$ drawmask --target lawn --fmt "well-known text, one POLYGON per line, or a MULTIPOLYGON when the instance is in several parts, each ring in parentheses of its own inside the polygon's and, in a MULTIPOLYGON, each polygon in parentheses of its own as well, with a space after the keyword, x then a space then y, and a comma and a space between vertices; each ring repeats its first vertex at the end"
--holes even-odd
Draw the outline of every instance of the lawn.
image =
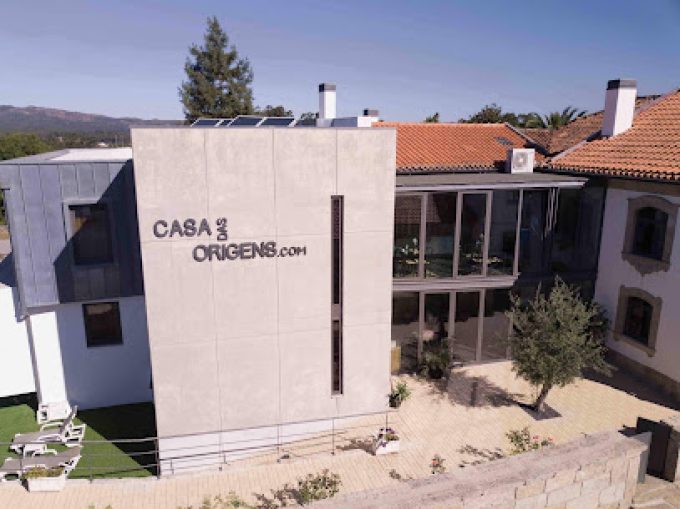
MULTIPOLYGON (((156 432, 153 404, 145 403, 79 411, 76 424, 85 423, 87 427, 83 447, 83 455, 77 467, 71 474, 70 478, 133 477, 141 477, 154 475, 156 471, 154 466, 144 467, 155 462, 155 444, 154 440, 126 442, 120 442, 119 439, 137 439, 155 436, 156 432)), ((15 434, 39 430, 35 417, 36 399, 34 394, 14 397, 0 398, 0 451, 6 451, 5 455, 0 458, 14 456, 9 450, 7 443, 11 441, 15 434)), ((64 448, 58 445, 55 449, 64 448)))

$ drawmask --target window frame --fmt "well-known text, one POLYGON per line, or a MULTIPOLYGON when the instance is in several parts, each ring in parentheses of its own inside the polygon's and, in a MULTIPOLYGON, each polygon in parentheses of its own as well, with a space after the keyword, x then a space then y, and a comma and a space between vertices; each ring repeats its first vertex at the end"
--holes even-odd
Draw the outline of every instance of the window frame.
POLYGON ((66 239, 71 260, 71 266, 77 270, 86 270, 94 268, 109 267, 118 264, 117 247, 117 241, 115 235, 115 221, 113 211, 113 205, 112 200, 101 198, 97 200, 89 199, 78 199, 68 200, 63 202, 63 211, 66 239), (73 238, 75 234, 71 218, 71 207, 78 206, 98 206, 106 206, 108 221, 108 225, 111 253, 111 257, 110 261, 94 263, 76 263, 75 250, 73 243, 73 238))
POLYGON ((612 332, 613 339, 617 341, 621 341, 644 351, 650 357, 654 356, 656 352, 656 344, 662 305, 662 298, 654 296, 644 290, 638 288, 628 287, 621 285, 619 292, 618 303, 617 307, 616 318, 612 332), (628 305, 629 298, 637 298, 649 304, 652 308, 652 313, 650 323, 647 344, 628 336, 624 333, 627 315, 628 305))
POLYGON ((86 348, 93 348, 112 347, 119 346, 124 344, 124 337, 120 302, 116 300, 110 301, 99 301, 85 302, 81 304, 82 315, 83 319, 83 327, 86 343, 86 348), (86 309, 89 306, 101 305, 102 304, 111 304, 117 312, 118 318, 118 327, 119 339, 115 341, 104 343, 91 343, 89 334, 88 333, 88 315, 86 309))
POLYGON ((672 253, 677 216, 678 205, 659 196, 651 195, 643 195, 628 199, 628 209, 622 258, 629 263, 642 275, 669 270, 672 253), (644 256, 633 252, 637 226, 637 213, 644 208, 653 208, 665 213, 667 218, 663 252, 660 259, 644 256))

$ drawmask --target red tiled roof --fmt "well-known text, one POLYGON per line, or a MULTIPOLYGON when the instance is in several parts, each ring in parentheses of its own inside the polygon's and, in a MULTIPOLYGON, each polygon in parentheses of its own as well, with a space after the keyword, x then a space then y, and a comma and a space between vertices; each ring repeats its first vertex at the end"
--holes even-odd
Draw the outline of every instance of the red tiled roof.
POLYGON ((461 170, 499 170, 504 166, 508 149, 513 148, 531 147, 533 145, 527 139, 505 124, 467 124, 377 122, 372 125, 376 127, 391 127, 397 129, 397 171, 402 173, 411 172, 421 172, 425 173, 461 170))
POLYGON ((605 175, 680 181, 680 91, 675 91, 643 107, 636 115, 630 129, 616 136, 609 138, 601 138, 578 145, 553 159, 550 164, 551 168, 605 175))
MULTIPOLYGON (((533 140, 544 149, 549 156, 554 156, 568 149, 585 140, 589 139, 598 135, 601 129, 604 116, 604 111, 599 111, 578 118, 566 125, 557 129, 541 128, 530 128, 518 129, 524 134, 533 140)), ((644 107, 660 96, 654 95, 638 97, 636 101, 636 108, 644 107)))

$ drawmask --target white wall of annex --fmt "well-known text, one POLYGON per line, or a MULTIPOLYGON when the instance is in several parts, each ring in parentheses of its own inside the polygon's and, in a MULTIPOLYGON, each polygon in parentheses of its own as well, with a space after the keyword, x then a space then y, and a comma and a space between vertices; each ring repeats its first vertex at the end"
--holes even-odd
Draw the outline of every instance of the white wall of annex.
MULTIPOLYGON (((620 286, 639 288, 663 299, 656 344, 656 353, 650 357, 646 352, 622 341, 616 341, 610 338, 607 344, 610 348, 677 381, 680 381, 680 299, 678 295, 680 284, 680 221, 676 222, 676 229, 669 270, 642 275, 632 266, 622 258, 629 199, 654 193, 637 192, 610 187, 607 191, 602 233, 598 274, 595 293, 595 299, 605 307, 612 324, 615 323, 620 286)), ((680 197, 655 194, 671 202, 680 204, 680 197)))
POLYGON ((136 296, 126 298, 114 299, 119 303, 123 340, 122 344, 87 348, 82 305, 78 303, 60 305, 56 310, 58 332, 66 391, 69 403, 83 409, 152 401, 151 374, 144 297, 136 296))
POLYGON ((16 306, 16 288, 0 285, 0 357, 3 361, 3 366, 0 370, 0 397, 11 396, 35 391, 35 386, 28 334, 25 321, 17 321, 16 306))

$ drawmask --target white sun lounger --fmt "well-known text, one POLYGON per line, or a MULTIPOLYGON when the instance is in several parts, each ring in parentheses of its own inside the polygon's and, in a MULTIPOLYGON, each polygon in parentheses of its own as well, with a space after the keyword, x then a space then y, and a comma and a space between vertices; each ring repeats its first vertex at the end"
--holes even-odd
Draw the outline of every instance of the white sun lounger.
POLYGON ((86 424, 74 425, 73 423, 77 410, 75 405, 67 418, 63 423, 49 423, 42 426, 40 431, 36 432, 20 434, 16 434, 9 449, 20 454, 24 448, 34 451, 38 448, 30 446, 39 445, 45 443, 60 443, 70 447, 78 445, 82 442, 85 434, 86 424))
POLYGON ((0 481, 5 481, 6 476, 13 475, 20 476, 32 468, 43 467, 49 469, 57 467, 63 467, 65 475, 68 475, 76 466, 81 457, 81 446, 76 446, 59 453, 53 450, 49 449, 42 455, 31 456, 22 458, 7 458, 0 468, 0 481))

